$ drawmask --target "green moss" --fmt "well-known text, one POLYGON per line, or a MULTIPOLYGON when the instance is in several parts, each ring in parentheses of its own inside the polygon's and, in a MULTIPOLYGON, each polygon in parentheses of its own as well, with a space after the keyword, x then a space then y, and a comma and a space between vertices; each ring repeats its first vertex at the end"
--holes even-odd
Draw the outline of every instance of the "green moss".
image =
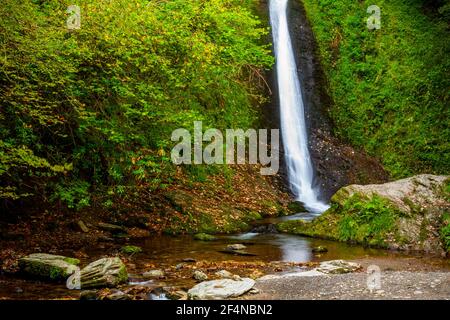
POLYGON ((303 203, 296 201, 292 202, 288 205, 288 207, 289 213, 292 214, 305 212, 307 211, 304 206, 303 203))
POLYGON ((445 199, 450 202, 450 178, 449 178, 445 180, 442 186, 442 193, 445 199))
POLYGON ((425 241, 428 237, 428 232, 429 234, 428 228, 430 224, 427 218, 424 217, 421 224, 419 236, 419 239, 421 242, 425 241))
POLYGON ((442 218, 442 226, 440 230, 440 234, 444 249, 447 251, 445 252, 450 252, 450 212, 449 214, 448 212, 444 214, 442 218))
POLYGON ((28 258, 24 258, 19 260, 19 266, 22 272, 26 274, 40 278, 56 281, 60 280, 64 280, 69 277, 71 273, 68 267, 67 263, 75 265, 75 263, 69 263, 72 262, 80 263, 77 259, 67 258, 59 260, 53 260, 47 261, 36 259, 28 258), (68 262, 64 260, 69 259, 68 262))
POLYGON ((61 279, 64 278, 65 272, 61 268, 55 267, 50 267, 49 269, 49 273, 50 279, 55 280, 61 279))
POLYGON ((328 211, 321 216, 315 219, 311 222, 301 221, 303 220, 295 220, 287 221, 280 223, 276 225, 278 231, 280 232, 296 234, 310 237, 314 237, 332 240, 338 240, 337 227, 337 218, 328 211))
POLYGON ((386 235, 394 229, 396 220, 396 212, 387 200, 375 196, 369 201, 363 200, 357 196, 353 196, 347 200, 342 208, 342 217, 339 222, 339 239, 342 241, 348 241, 379 246, 385 246, 386 235))
POLYGON ((80 260, 75 258, 67 257, 63 260, 66 262, 73 265, 78 265, 80 264, 80 260))
POLYGON ((277 229, 281 232, 292 233, 307 236, 362 244, 370 246, 383 247, 387 246, 386 240, 389 233, 395 231, 398 213, 387 200, 377 197, 370 199, 361 198, 360 196, 355 195, 343 202, 343 205, 334 204, 326 213, 310 222, 300 221, 289 221, 278 224, 277 229))
POLYGON ((412 200, 406 197, 402 199, 405 204, 410 208, 410 212, 409 216, 412 216, 421 213, 422 211, 421 207, 419 205, 415 205, 412 200))
POLYGON ((195 240, 204 241, 212 241, 217 240, 217 238, 211 235, 204 233, 197 233, 199 234, 195 234, 194 237, 195 240))
POLYGON ((128 246, 124 246, 121 248, 121 252, 127 254, 135 254, 143 252, 141 248, 137 246, 127 245, 128 246))
POLYGON ((200 221, 198 229, 199 234, 200 233, 217 233, 217 227, 213 220, 213 219, 210 215, 206 214, 204 214, 200 216, 200 221))
POLYGON ((255 211, 248 211, 245 216, 246 216, 246 220, 250 221, 254 221, 263 219, 262 215, 259 213, 255 211))
POLYGON ((122 265, 119 271, 117 279, 117 284, 126 283, 128 280, 128 273, 125 265, 122 265))

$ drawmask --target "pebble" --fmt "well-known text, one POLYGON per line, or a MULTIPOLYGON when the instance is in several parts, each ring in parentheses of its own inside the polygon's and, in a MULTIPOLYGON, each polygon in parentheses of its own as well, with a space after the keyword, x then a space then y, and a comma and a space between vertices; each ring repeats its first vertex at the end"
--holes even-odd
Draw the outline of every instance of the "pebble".
POLYGON ((232 244, 227 246, 227 250, 237 251, 239 250, 243 250, 247 248, 245 245, 241 244, 232 244))
POLYGON ((221 278, 226 279, 228 278, 229 279, 233 278, 234 275, 228 271, 226 270, 222 270, 215 273, 216 276, 221 278))
POLYGON ((165 274, 163 270, 150 270, 150 271, 143 273, 143 277, 147 279, 152 278, 160 278, 165 276, 165 274))
POLYGON ((204 272, 197 270, 193 272, 193 278, 198 281, 204 281, 208 280, 208 277, 204 272))

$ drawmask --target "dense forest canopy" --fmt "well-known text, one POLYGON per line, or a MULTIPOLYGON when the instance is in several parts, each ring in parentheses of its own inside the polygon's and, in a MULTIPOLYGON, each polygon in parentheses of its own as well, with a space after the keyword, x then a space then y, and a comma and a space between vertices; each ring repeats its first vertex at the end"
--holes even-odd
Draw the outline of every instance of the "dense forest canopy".
POLYGON ((208 1, 186 0, 157 1, 139 0, 89 0, 77 2, 81 9, 81 29, 69 30, 65 24, 70 15, 66 11, 73 1, 5 0, 0 9, 0 199, 9 200, 25 199, 35 195, 44 200, 61 201, 73 209, 89 205, 89 192, 95 187, 107 186, 109 192, 127 192, 126 188, 139 185, 153 190, 169 183, 174 168, 170 162, 171 132, 177 128, 192 128, 194 120, 203 122, 203 128, 246 128, 252 126, 259 118, 254 106, 263 99, 259 89, 262 84, 259 69, 270 67, 273 62, 269 48, 260 41, 269 32, 253 13, 255 0, 212 0, 208 1))

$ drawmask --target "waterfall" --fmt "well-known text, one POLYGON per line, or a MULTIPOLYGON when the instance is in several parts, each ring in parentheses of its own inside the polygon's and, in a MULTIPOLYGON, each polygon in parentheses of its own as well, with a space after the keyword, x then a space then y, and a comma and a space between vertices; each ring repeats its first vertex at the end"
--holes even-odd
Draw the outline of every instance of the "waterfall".
POLYGON ((328 209, 327 205, 318 200, 318 192, 313 186, 313 168, 308 147, 308 137, 306 127, 303 99, 289 31, 287 17, 287 6, 288 0, 270 0, 270 17, 272 28, 276 60, 276 65, 279 95, 281 128, 284 147, 287 170, 290 188, 297 200, 303 203, 307 209, 313 213, 321 213, 328 209))

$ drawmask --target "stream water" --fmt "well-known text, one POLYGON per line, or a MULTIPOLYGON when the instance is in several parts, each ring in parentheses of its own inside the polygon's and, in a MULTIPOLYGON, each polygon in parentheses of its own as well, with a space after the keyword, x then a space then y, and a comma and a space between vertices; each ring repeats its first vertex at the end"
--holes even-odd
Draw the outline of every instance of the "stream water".
MULTIPOLYGON (((124 255, 130 277, 130 286, 141 285, 144 281, 140 275, 144 272, 153 269, 160 269, 167 270, 187 260, 212 263, 235 262, 255 263, 260 262, 267 263, 276 261, 287 262, 314 262, 338 259, 350 260, 373 259, 381 259, 397 261, 401 258, 426 260, 428 264, 435 260, 437 264, 443 263, 439 259, 423 256, 409 256, 404 254, 342 243, 271 232, 248 232, 234 235, 219 235, 217 240, 208 242, 194 240, 192 236, 186 235, 176 237, 170 236, 154 236, 126 243, 142 247, 142 253, 130 256, 124 255), (253 255, 247 256, 231 255, 223 252, 227 245, 237 243, 247 245, 246 251, 253 255), (311 249, 318 246, 325 246, 329 251, 321 254, 314 254, 311 249)), ((80 292, 67 290, 63 283, 50 283, 33 279, 25 279, 18 276, 12 276, 0 275, 0 299, 59 299, 63 298, 74 299, 78 298, 80 292)), ((122 245, 112 243, 108 245, 96 245, 82 250, 86 257, 81 258, 81 266, 105 256, 113 256, 118 254, 122 245)), ((266 219, 254 225, 254 230, 272 231, 271 224, 282 220, 298 218, 303 215, 287 217, 266 219)), ((177 279, 176 275, 163 280, 161 285, 170 286, 179 286, 188 288, 194 285, 194 281, 190 279, 177 279)), ((60 252, 69 256, 73 256, 75 252, 60 252)), ((149 285, 156 285, 153 281, 149 285)))

